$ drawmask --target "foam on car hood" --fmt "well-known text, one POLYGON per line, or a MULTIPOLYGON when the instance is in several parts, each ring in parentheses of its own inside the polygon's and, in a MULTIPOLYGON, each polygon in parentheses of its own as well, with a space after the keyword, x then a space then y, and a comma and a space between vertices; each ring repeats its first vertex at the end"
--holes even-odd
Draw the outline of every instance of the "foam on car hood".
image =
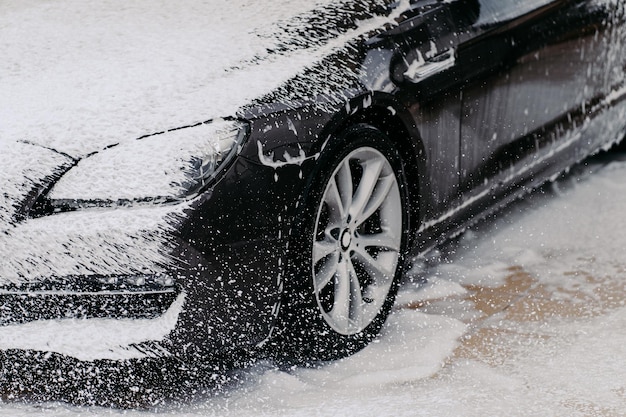
POLYGON ((350 1, 310 0, 258 2, 244 0, 200 1, 188 0, 183 4, 161 0, 135 0, 122 4, 114 0, 106 0, 93 4, 78 0, 67 0, 56 4, 19 0, 4 1, 0 24, 2 30, 0 72, 3 77, 3 90, 0 96, 0 140, 27 140, 79 158, 112 144, 172 128, 189 125, 214 118, 235 115, 241 107, 274 89, 320 59, 327 52, 329 43, 338 47, 362 32, 356 28, 376 16, 364 11, 374 5, 384 12, 388 0, 366 0, 367 6, 350 1))

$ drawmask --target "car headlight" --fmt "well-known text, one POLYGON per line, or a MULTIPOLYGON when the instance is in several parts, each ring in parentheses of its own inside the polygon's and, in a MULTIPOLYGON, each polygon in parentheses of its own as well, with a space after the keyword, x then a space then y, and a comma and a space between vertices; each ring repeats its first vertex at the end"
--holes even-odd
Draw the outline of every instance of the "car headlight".
POLYGON ((214 179, 216 175, 238 152, 247 135, 249 129, 246 123, 230 120, 218 120, 149 136, 116 145, 85 158, 61 177, 46 197, 48 207, 55 211, 88 207, 130 204, 138 202, 166 202, 189 198, 201 191, 214 179))

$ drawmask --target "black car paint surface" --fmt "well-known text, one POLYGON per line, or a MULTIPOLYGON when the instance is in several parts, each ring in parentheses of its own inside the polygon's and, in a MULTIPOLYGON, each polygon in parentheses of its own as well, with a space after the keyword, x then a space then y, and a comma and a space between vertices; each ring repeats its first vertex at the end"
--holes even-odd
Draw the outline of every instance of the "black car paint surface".
MULTIPOLYGON (((193 199, 176 226, 169 256, 176 261, 166 267, 176 280, 176 291, 159 296, 156 315, 161 314, 181 291, 187 296, 175 330, 163 342, 164 349, 175 354, 212 356, 251 346, 281 347, 295 339, 282 337, 285 303, 292 301, 285 291, 303 291, 310 273, 293 267, 303 210, 317 181, 315 173, 321 162, 340 145, 338 138, 355 126, 372 126, 388 138, 404 163, 402 173, 410 206, 406 208, 410 229, 405 230, 408 245, 400 260, 404 264, 482 217, 556 175, 588 155, 622 139, 626 130, 626 106, 623 9, 619 2, 578 0, 506 1, 491 0, 419 1, 408 2, 345 2, 344 8, 316 10, 295 25, 281 28, 286 34, 308 27, 324 29, 305 33, 303 44, 286 44, 274 54, 323 43, 358 26, 358 20, 400 11, 396 24, 369 31, 335 50, 272 93, 242 108, 235 117, 249 126, 248 137, 235 158, 220 171, 214 182, 193 199), (337 28, 328 33, 329 22, 337 28)), ((99 313, 80 311, 79 316, 116 315, 115 308, 97 307, 99 313)), ((352 352, 360 345, 316 356, 324 359, 352 352)), ((53 314, 34 313, 33 318, 55 318, 53 314)), ((318 336, 302 329, 302 338, 318 336)), ((131 308, 127 315, 142 316, 131 308)), ((55 297, 50 304, 64 303, 55 297)))

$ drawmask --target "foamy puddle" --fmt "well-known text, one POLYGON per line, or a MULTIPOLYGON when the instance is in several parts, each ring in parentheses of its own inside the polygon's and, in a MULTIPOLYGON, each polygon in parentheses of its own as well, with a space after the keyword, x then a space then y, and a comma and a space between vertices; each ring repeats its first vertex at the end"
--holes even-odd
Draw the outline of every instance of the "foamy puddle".
POLYGON ((547 339, 551 335, 530 332, 528 328, 556 320, 568 320, 573 322, 606 315, 626 305, 626 270, 616 276, 597 278, 584 271, 575 271, 564 274, 575 282, 567 288, 546 286, 521 266, 509 267, 502 285, 495 286, 463 285, 467 293, 426 300, 415 300, 399 307, 403 309, 415 309, 428 314, 441 315, 457 318, 468 325, 468 330, 460 340, 460 344, 448 360, 450 362, 461 359, 477 360, 493 366, 499 364, 508 353, 507 345, 511 343, 518 345, 521 339, 526 339, 527 344, 539 339, 547 339))

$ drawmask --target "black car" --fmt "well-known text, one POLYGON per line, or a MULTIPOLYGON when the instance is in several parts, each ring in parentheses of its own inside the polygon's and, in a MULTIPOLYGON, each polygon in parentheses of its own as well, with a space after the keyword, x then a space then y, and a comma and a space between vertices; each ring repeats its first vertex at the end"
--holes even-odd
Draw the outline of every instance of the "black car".
MULTIPOLYGON (((176 356, 205 361, 240 350, 256 350, 298 360, 328 360, 357 352, 377 335, 392 307, 399 280, 413 259, 589 156, 620 141, 626 133, 626 38, 624 1, 615 0, 343 0, 301 4, 301 13, 283 14, 260 30, 245 32, 250 44, 236 46, 235 55, 250 50, 245 59, 227 60, 212 80, 220 90, 204 120, 172 121, 171 128, 149 131, 154 124, 128 130, 128 139, 99 137, 88 146, 42 135, 3 138, 0 210, 0 348, 56 352, 83 360, 176 356)), ((156 110, 135 101, 129 113, 156 110)), ((107 114, 89 116, 105 127, 107 114)), ((213 42, 222 42, 231 35, 222 33, 213 42)), ((167 124, 168 113, 154 116, 167 124)))

